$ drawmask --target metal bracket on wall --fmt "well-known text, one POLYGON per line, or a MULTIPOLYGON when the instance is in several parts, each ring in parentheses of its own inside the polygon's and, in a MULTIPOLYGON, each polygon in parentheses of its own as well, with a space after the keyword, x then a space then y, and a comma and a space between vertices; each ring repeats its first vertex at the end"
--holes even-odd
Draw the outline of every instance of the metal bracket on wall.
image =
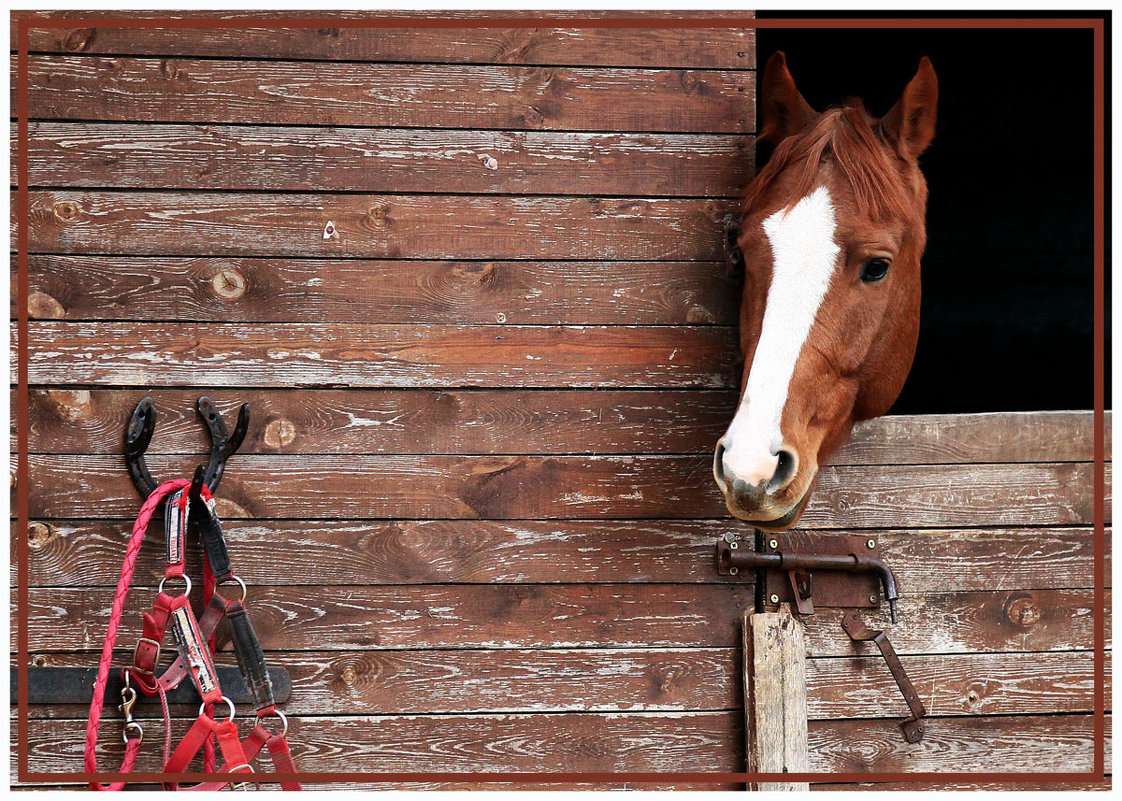
POLYGON ((744 548, 734 535, 728 534, 718 541, 717 562, 719 574, 734 575, 746 570, 762 570, 764 608, 774 610, 783 602, 793 603, 800 615, 814 614, 815 605, 825 608, 878 608, 882 597, 888 602, 893 622, 897 619, 896 603, 898 593, 893 572, 879 557, 875 538, 865 536, 792 532, 769 534, 764 532, 762 551, 744 548))
MULTIPOLYGON (((762 590, 759 595, 764 610, 775 611, 784 603, 792 604, 800 615, 813 615, 816 608, 877 609, 883 597, 889 604, 892 622, 896 623, 898 591, 894 575, 878 553, 878 543, 873 536, 794 532, 762 533, 757 552, 728 532, 717 543, 717 570, 721 575, 735 575, 751 571, 762 590)), ((853 641, 873 641, 880 650, 912 713, 901 725, 907 742, 916 743, 923 738, 925 709, 908 677, 885 632, 871 630, 861 620, 855 610, 843 617, 842 627, 853 641)))
POLYGON ((894 649, 885 632, 871 629, 861 620, 857 612, 848 612, 843 619, 842 627, 853 641, 872 641, 877 645, 912 714, 901 723, 905 738, 909 743, 918 743, 924 735, 925 727, 922 719, 926 714, 926 709, 910 681, 894 649))

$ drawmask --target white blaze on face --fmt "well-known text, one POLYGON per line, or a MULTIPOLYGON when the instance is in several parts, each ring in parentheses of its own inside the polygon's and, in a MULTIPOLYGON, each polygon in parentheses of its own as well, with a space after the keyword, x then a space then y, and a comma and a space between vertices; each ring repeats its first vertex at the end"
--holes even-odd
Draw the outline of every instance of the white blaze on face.
POLYGON ((754 486, 767 482, 774 474, 778 464, 778 452, 783 440, 780 424, 790 385, 801 350, 811 330, 835 268, 841 248, 834 242, 835 216, 828 189, 819 187, 792 207, 769 216, 762 224, 773 253, 773 269, 760 336, 742 400, 724 439, 724 469, 727 479, 739 478, 754 486))

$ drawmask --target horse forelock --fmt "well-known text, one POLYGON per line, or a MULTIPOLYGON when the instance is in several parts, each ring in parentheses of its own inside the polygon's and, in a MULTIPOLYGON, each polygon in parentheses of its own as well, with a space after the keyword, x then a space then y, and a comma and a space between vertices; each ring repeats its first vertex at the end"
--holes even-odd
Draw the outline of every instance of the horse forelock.
POLYGON ((876 221, 895 217, 922 221, 924 199, 911 190, 902 170, 903 166, 892 147, 874 127, 874 121, 858 101, 824 111, 809 127, 779 143, 768 162, 749 186, 744 201, 744 214, 749 213, 780 174, 790 170, 796 171, 795 188, 786 205, 791 206, 810 193, 819 182, 819 176, 824 164, 831 164, 852 189, 858 212, 876 221))

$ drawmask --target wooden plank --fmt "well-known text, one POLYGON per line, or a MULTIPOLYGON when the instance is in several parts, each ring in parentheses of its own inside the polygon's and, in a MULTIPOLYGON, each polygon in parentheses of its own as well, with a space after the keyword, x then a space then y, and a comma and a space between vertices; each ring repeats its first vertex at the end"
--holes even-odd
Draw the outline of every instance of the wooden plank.
MULTIPOLYGON (((233 17, 251 24, 253 17, 293 19, 304 15, 341 23, 338 27, 251 28, 193 28, 32 27, 28 45, 32 52, 249 58, 294 58, 320 60, 485 64, 523 64, 638 67, 755 68, 755 30, 729 25, 728 20, 754 18, 753 11, 723 10, 717 15, 724 21, 705 28, 635 28, 553 27, 545 20, 575 16, 584 19, 623 15, 586 10, 575 14, 557 11, 535 12, 535 27, 509 27, 501 23, 483 26, 477 14, 471 28, 410 28, 408 17, 397 11, 361 12, 331 11, 268 13, 240 10, 235 15, 213 10, 198 15, 209 19, 233 17), (349 21, 362 18, 373 24, 385 24, 388 17, 403 17, 400 28, 349 27, 349 21)), ((41 19, 75 17, 88 21, 109 15, 116 19, 151 16, 151 12, 66 11, 62 12, 14 11, 22 18, 41 19)), ((196 16, 189 11, 159 12, 160 20, 196 16)), ((658 24, 658 12, 643 11, 641 23, 658 24)), ((466 12, 440 11, 440 17, 470 17, 466 12)), ((503 11, 490 14, 505 18, 521 16, 523 12, 503 11)), ((674 12, 683 16, 704 16, 704 12, 674 12)))
MULTIPOLYGON (((354 259, 175 258, 35 255, 29 258, 29 317, 37 319, 157 321, 426 324, 660 324, 736 324, 740 279, 722 262, 701 262, 378 261, 354 259)), ((12 316, 17 312, 13 293, 12 316)))
MULTIPOLYGON (((1094 454, 1094 438, 1093 411, 1036 411, 941 415, 905 415, 880 417, 860 423, 855 427, 852 439, 829 461, 833 464, 912 464, 937 463, 1073 461, 1092 461, 1094 454)), ((1106 414, 1106 459, 1110 460, 1112 413, 1108 410, 1106 414)))
MULTIPOLYGON (((718 199, 689 199, 333 194, 174 193, 170 192, 33 190, 29 194, 29 248, 31 252, 126 255, 240 256, 446 259, 723 260, 725 231, 737 203, 718 199), (328 221, 335 225, 335 235, 324 238, 328 221)), ((15 250, 16 216, 13 211, 11 248, 15 250)))
POLYGON ((111 121, 539 130, 716 132, 751 133, 754 129, 755 73, 750 71, 658 69, 573 68, 550 66, 489 66, 339 62, 219 60, 32 55, 28 67, 30 118, 111 121))
MULTIPOLYGON (((1051 714, 1094 712, 1093 652, 1060 652, 1049 653, 951 654, 905 656, 901 661, 930 716, 1051 714)), ((862 718, 877 717, 904 719, 909 711, 882 657, 876 656, 811 659, 806 663, 808 711, 812 719, 862 718)), ((1107 710, 1110 706, 1111 652, 1106 653, 1106 685, 1107 710)))
POLYGON ((259 387, 455 387, 730 387, 737 379, 734 329, 714 326, 596 326, 580 327, 312 324, 88 323, 35 322, 29 329, 29 383, 88 384, 259 387))
MULTIPOLYGON (((287 669, 294 687, 284 711, 297 715, 318 714, 345 704, 349 714, 453 714, 470 713, 674 711, 734 711, 743 708, 739 647, 671 649, 589 649, 273 652, 268 655, 269 666, 287 669)), ((902 659, 928 710, 934 717, 1077 713, 1092 713, 1093 653, 1060 651, 1052 653, 920 655, 902 659)), ((816 658, 807 661, 807 708, 810 719, 869 718, 903 718, 907 709, 881 657, 816 658)), ((41 667, 87 667, 97 663, 98 652, 33 653, 32 664, 41 667)), ((81 718, 89 705, 34 705, 33 717, 81 718)), ((160 717, 155 699, 136 708, 144 718, 160 717)), ((1111 653, 1107 652, 1106 697, 1110 699, 1111 653)), ((224 649, 218 664, 234 665, 233 656, 224 649)), ((113 664, 123 664, 132 653, 121 649, 113 664)), ((184 706, 172 711, 186 716, 192 710, 184 706)))
MULTIPOLYGON (((294 691, 284 708, 287 715, 305 715, 346 708, 348 714, 521 713, 532 712, 605 712, 734 710, 742 706, 735 675, 739 658, 734 648, 628 649, 597 648, 556 650, 366 651, 268 654, 269 667, 283 667, 292 675, 294 691)), ((98 655, 89 653, 36 654, 35 663, 55 667, 96 665, 98 655)), ((89 709, 71 705, 35 705, 30 712, 36 717, 80 717, 89 709)), ((138 704, 135 714, 142 719, 161 718, 160 705, 156 699, 138 704)), ((231 653, 221 653, 219 664, 234 664, 231 653)), ((173 708, 173 714, 189 714, 190 708, 173 708)))
MULTIPOLYGON (((222 525, 239 575, 251 585, 283 583, 301 585, 484 583, 640 583, 649 582, 746 584, 742 578, 718 575, 713 566, 714 545, 721 532, 731 529, 727 521, 566 521, 562 523, 528 520, 509 523, 482 521, 305 522, 301 521, 258 522, 227 520, 222 525), (277 571, 276 554, 284 553, 285 570, 277 571)), ((129 521, 35 521, 29 529, 29 586, 113 586, 119 573, 125 536, 131 527, 129 521)), ((142 550, 133 581, 155 585, 163 575, 162 548, 149 542, 142 550)), ((151 537, 159 543, 162 522, 153 525, 151 537)), ((201 564, 201 553, 192 553, 192 564, 201 564)), ((16 560, 14 535, 10 540, 13 564, 16 560)))
MULTIPOLYGON (((989 774, 997 772, 1025 773, 1024 781, 1031 781, 1031 773, 1092 772, 1094 750, 1093 717, 1089 715, 997 717, 928 718, 923 739, 917 744, 906 743, 898 727, 890 720, 825 721, 811 724, 809 734, 811 770, 853 773, 962 772, 989 774)), ((1107 756, 1108 770, 1110 761, 1109 722, 1108 718, 1107 756)))
POLYGON ((1098 782, 1055 782, 1045 779, 1041 781, 1028 780, 1020 782, 1015 781, 971 782, 917 782, 911 781, 897 782, 833 783, 812 784, 810 789, 814 791, 867 791, 872 790, 890 792, 909 791, 932 792, 937 791, 956 792, 979 791, 1034 792, 1079 791, 1109 791, 1111 787, 1110 776, 1098 782))
MULTIPOLYGON (((708 585, 448 585, 380 588, 374 587, 274 588, 256 591, 251 600, 254 626, 265 650, 311 650, 463 648, 731 647, 736 641, 740 615, 753 604, 751 587, 708 585)), ((102 647, 112 590, 92 592, 80 588, 31 589, 28 619, 29 648, 38 651, 85 650, 102 647)), ((121 627, 124 632, 140 631, 141 602, 126 610, 121 627)), ((134 587, 132 598, 154 598, 154 588, 134 587)))
MULTIPOLYGON (((227 414, 243 402, 251 403, 254 419, 240 453, 433 453, 487 454, 504 453, 708 453, 727 427, 737 404, 736 390, 605 390, 463 391, 355 390, 220 389, 206 393, 227 414)), ((1091 461, 1091 444, 1084 435, 1091 412, 1035 412, 1017 430, 1031 432, 1050 429, 1056 436, 1046 448, 1027 435, 993 440, 989 447, 974 447, 969 434, 959 440, 959 432, 983 429, 978 420, 990 415, 916 416, 914 426, 902 418, 880 418, 865 425, 832 460, 831 464, 938 464, 1091 461), (873 458, 865 442, 882 438, 884 429, 893 429, 893 451, 873 445, 880 458, 873 458)), ((30 389, 30 448, 32 452, 105 454, 120 452, 122 427, 145 390, 57 389, 30 389)), ((199 391, 166 389, 154 394, 159 414, 158 433, 150 445, 150 453, 201 452, 210 448, 206 432, 194 410, 199 391)), ((13 418, 10 437, 16 441, 13 418)))
MULTIPOLYGON (((743 682, 745 699, 747 772, 800 773, 808 770, 806 658, 803 629, 786 604, 777 613, 747 613, 742 619, 743 653, 743 682)), ((810 788, 806 782, 752 782, 751 789, 762 791, 804 791, 810 788)))
MULTIPOLYGON (((31 122, 28 130, 30 185, 134 189, 500 193, 544 195, 709 196, 738 197, 754 172, 754 137, 739 135, 689 135, 654 133, 588 133, 324 127, 63 123, 31 122), (487 155, 496 159, 494 170, 485 165, 487 155)), ((16 139, 12 125, 13 166, 16 139)))
MULTIPOLYGON (((298 765, 304 770, 320 772, 526 772, 545 773, 568 772, 606 773, 623 772, 740 772, 739 722, 732 713, 624 713, 616 714, 546 714, 481 716, 291 717, 289 739, 298 765)), ((81 771, 84 722, 36 720, 29 732, 32 771, 81 771)), ((98 745, 99 765, 119 764, 123 746, 116 726, 105 723, 98 745)), ((136 770, 159 772, 160 748, 142 748, 136 770)), ((178 720, 175 731, 185 727, 186 721, 178 720)))
MULTIPOLYGON (((290 738, 297 761, 307 770, 421 772, 456 771, 637 772, 740 772, 740 741, 743 735, 736 713, 585 714, 476 716, 293 717, 290 738)), ((817 721, 810 724, 811 770, 824 773, 945 772, 1023 772, 1028 783, 1033 773, 1086 772, 1092 769, 1092 717, 1087 715, 932 719, 921 744, 906 744, 891 721, 817 721)), ((30 732, 31 768, 37 771, 79 771, 82 759, 81 721, 43 721, 36 721, 30 732)), ((119 761, 123 746, 107 725, 98 745, 100 765, 119 761)), ((158 770, 159 748, 143 749, 139 770, 158 770)))
MULTIPOLYGON (((456 585, 380 587, 256 587, 252 600, 254 625, 266 650, 315 650, 462 648, 623 648, 738 647, 741 614, 754 608, 752 586, 714 585, 456 585)), ((1092 592, 1088 590, 1044 590, 1031 593, 951 593, 901 597, 901 623, 889 630, 896 651, 904 654, 1086 650, 1092 646, 1092 592)), ((31 588, 27 630, 32 651, 51 651, 101 649, 113 589, 31 588)), ((840 610, 823 610, 806 619, 810 656, 873 655, 876 647, 854 646, 840 633, 840 610)), ((142 601, 128 604, 121 631, 139 632, 142 601)), ((135 587, 133 598, 154 598, 154 588, 135 587)))
MULTIPOLYGON (((899 623, 890 627, 886 612, 868 616, 872 626, 887 630, 898 654, 946 654, 980 652, 1022 652, 1090 649, 1093 644, 1094 591, 1045 589, 1032 591, 958 592, 902 595, 899 602, 899 623)), ((853 644, 841 633, 841 618, 846 610, 822 609, 805 619, 808 636, 808 655, 825 656, 879 655, 872 643, 853 644)), ((1107 640, 1110 640, 1111 592, 1106 591, 1107 640)))
MULTIPOLYGON (((239 453, 369 454, 374 453, 485 454, 511 453, 564 454, 705 452, 711 448, 724 431, 736 405, 736 394, 730 391, 536 390, 282 390, 220 389, 206 393, 225 414, 233 413, 242 401, 251 404, 251 425, 239 453)), ((122 433, 132 411, 148 392, 144 390, 30 389, 30 452, 120 454, 122 433)), ((159 419, 149 453, 206 453, 211 444, 195 408, 200 392, 192 390, 160 390, 153 393, 159 419)), ((11 443, 17 441, 14 416, 11 422, 11 443)), ((17 400, 11 391, 12 409, 17 400)))
MULTIPOLYGON (((296 585, 352 584, 358 576, 364 584, 493 583, 632 583, 636 582, 745 583, 751 576, 720 576, 713 567, 714 544, 724 533, 751 533, 730 519, 697 520, 539 521, 278 521, 228 519, 222 524, 241 576, 252 585, 279 583, 273 559, 280 548, 290 569, 283 581, 296 585)), ((1088 528, 1029 529, 920 529, 905 531, 870 531, 904 594, 971 591, 1091 588, 1092 584, 1092 530, 1088 528)), ((35 520, 28 531, 30 586, 112 586, 118 575, 128 520, 35 520)), ((164 573, 159 546, 142 549, 134 580, 155 584, 164 573)), ((13 521, 10 548, 15 563, 17 528, 13 521)), ((151 536, 161 537, 158 525, 151 536)), ((1110 575, 1108 531, 1108 583, 1110 575)))
MULTIPOLYGON (((710 475, 710 457, 681 456, 419 456, 238 455, 236 470, 227 471, 219 496, 219 513, 225 518, 244 517, 305 519, 539 519, 640 518, 706 519, 725 517, 724 501, 710 475)), ((1091 521, 1092 494, 1091 465, 1079 464, 824 467, 802 524, 804 528, 874 528, 889 525, 910 527, 1088 525, 1091 521)), ((126 518, 136 513, 136 492, 118 456, 30 455, 30 514, 37 518, 126 518)), ((156 476, 190 476, 199 457, 193 456, 154 456, 148 462, 156 476)))

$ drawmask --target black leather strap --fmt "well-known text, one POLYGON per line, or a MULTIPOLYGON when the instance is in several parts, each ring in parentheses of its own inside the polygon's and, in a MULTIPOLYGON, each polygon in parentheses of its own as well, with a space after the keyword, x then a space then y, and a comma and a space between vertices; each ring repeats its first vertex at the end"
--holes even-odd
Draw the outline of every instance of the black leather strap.
POLYGON ((246 609, 240 601, 230 603, 227 607, 227 617, 230 624, 234 651, 240 669, 258 710, 275 705, 272 683, 266 667, 264 654, 246 609))
POLYGON ((220 521, 215 511, 213 499, 207 502, 191 504, 190 510, 198 528, 206 555, 216 579, 221 582, 232 575, 230 560, 220 521))

